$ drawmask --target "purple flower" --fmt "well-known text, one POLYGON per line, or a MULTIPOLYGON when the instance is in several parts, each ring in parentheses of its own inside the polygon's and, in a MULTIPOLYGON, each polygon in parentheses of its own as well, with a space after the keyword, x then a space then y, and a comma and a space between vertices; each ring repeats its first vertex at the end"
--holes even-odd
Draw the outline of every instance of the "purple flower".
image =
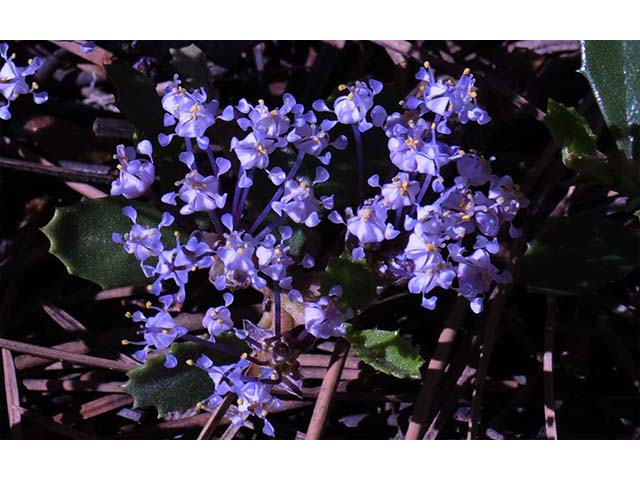
POLYGON ((272 139, 267 137, 265 134, 258 130, 248 134, 244 139, 240 140, 234 137, 231 142, 231 148, 236 154, 243 168, 247 170, 255 168, 264 169, 269 165, 269 155, 278 147, 283 145, 272 139))
POLYGON ((347 220, 347 228, 348 232, 355 236, 362 244, 379 243, 386 239, 389 240, 395 238, 400 232, 394 229, 391 224, 386 223, 387 213, 387 207, 383 205, 379 200, 369 204, 366 204, 358 209, 358 213, 347 220))
POLYGON ((295 263, 294 259, 288 255, 289 247, 281 243, 278 243, 274 235, 269 234, 256 249, 256 256, 258 260, 258 264, 261 271, 274 281, 279 282, 284 282, 287 278, 287 268, 295 263))
MULTIPOLYGON (((383 87, 381 82, 371 79, 368 84, 361 81, 356 81, 353 86, 341 85, 338 88, 339 91, 348 91, 348 94, 340 96, 334 101, 333 110, 339 122, 348 125, 357 125, 360 132, 365 132, 373 126, 366 118, 368 111, 372 109, 374 96, 381 92, 383 87)), ((331 111, 327 106, 325 102, 321 100, 314 101, 313 108, 317 111, 331 111)))
POLYGON ((480 313, 483 309, 483 296, 489 289, 493 281, 500 283, 505 283, 511 281, 511 276, 509 272, 499 273, 498 269, 491 263, 490 255, 486 250, 482 249, 475 250, 473 254, 467 257, 463 257, 455 248, 452 252, 452 257, 460 262, 457 268, 457 274, 459 285, 458 292, 470 301, 471 309, 476 313, 480 313))
POLYGON ((4 120, 8 120, 12 117, 9 108, 11 102, 14 101, 21 95, 32 93, 34 102, 37 104, 45 103, 48 99, 48 94, 45 92, 36 92, 39 87, 37 83, 33 82, 29 85, 27 81, 27 77, 32 75, 38 71, 43 65, 42 59, 38 57, 29 60, 27 67, 18 67, 14 62, 15 54, 8 55, 8 43, 0 43, 0 57, 5 61, 1 69, 0 67, 0 94, 7 102, 0 106, 0 119, 4 120))
POLYGON ((232 418, 232 422, 236 425, 242 425, 250 415, 254 415, 263 420, 264 425, 262 430, 265 435, 274 436, 275 432, 273 427, 266 417, 269 412, 276 411, 281 408, 281 401, 271 395, 271 385, 266 385, 258 381, 251 381, 246 383, 235 391, 238 396, 238 414, 232 418))
POLYGON ((246 288, 252 285, 259 289, 266 286, 266 281, 258 276, 258 272, 254 263, 253 257, 256 250, 253 238, 247 234, 242 235, 234 230, 229 233, 224 235, 226 242, 221 246, 216 249, 216 260, 213 264, 209 275, 210 279, 214 286, 220 290, 224 289, 225 287, 234 289, 241 288, 246 288))
MULTIPOLYGON (((177 194, 184 203, 179 212, 183 215, 188 215, 197 212, 208 212, 223 208, 226 202, 227 194, 219 195, 219 179, 215 176, 203 176, 196 170, 191 170, 182 181, 177 182, 181 187, 177 194)), ((162 200, 168 203, 175 205, 175 195, 173 192, 163 195, 162 200)))
MULTIPOLYGON (((346 332, 346 325, 344 321, 352 317, 351 309, 344 313, 340 309, 337 301, 338 295, 322 296, 318 301, 305 303, 304 314, 305 329, 318 338, 342 337, 346 332)), ((334 292, 338 293, 342 290, 334 288, 334 292)))
POLYGON ((117 154, 119 175, 112 183, 110 195, 121 195, 128 199, 133 199, 144 195, 148 190, 155 178, 155 168, 152 160, 152 147, 150 141, 144 140, 137 145, 137 151, 148 156, 151 160, 136 159, 136 150, 131 147, 117 146, 117 154))
POLYGON ((139 261, 143 262, 149 258, 154 256, 158 256, 164 247, 161 241, 161 235, 160 228, 168 226, 172 224, 174 220, 172 215, 165 212, 157 228, 153 228, 137 224, 137 212, 133 207, 128 206, 123 209, 123 213, 132 220, 133 225, 129 233, 122 234, 118 233, 114 233, 112 237, 114 242, 123 244, 126 253, 133 254, 139 261))
POLYGON ((224 299, 224 306, 214 307, 208 309, 205 314, 202 321, 204 328, 206 328, 211 336, 211 341, 214 342, 216 337, 232 329, 233 327, 233 322, 231 318, 231 311, 227 308, 233 301, 233 295, 230 293, 225 293, 223 297, 224 299))
POLYGON ((384 184, 381 188, 381 193, 384 205, 393 210, 413 205, 416 201, 416 197, 420 188, 419 182, 410 179, 409 175, 406 173, 399 173, 394 177, 392 178, 391 183, 384 184))
POLYGON ((140 361, 145 361, 151 349, 166 353, 164 366, 168 368, 174 368, 177 364, 177 358, 168 351, 175 340, 185 335, 188 331, 185 327, 177 325, 169 313, 156 307, 152 307, 149 303, 147 306, 159 312, 156 315, 148 317, 138 310, 132 316, 133 321, 144 325, 139 333, 143 334, 144 341, 131 342, 129 341, 123 341, 124 344, 128 344, 144 346, 141 350, 137 351, 135 355, 140 361))
POLYGON ((166 113, 164 117, 164 126, 170 126, 175 125, 175 134, 170 135, 160 134, 158 140, 161 145, 166 146, 172 139, 174 135, 186 138, 195 138, 199 146, 203 149, 208 148, 209 140, 205 135, 207 129, 214 124, 217 119, 228 121, 234 119, 233 106, 228 106, 218 117, 219 104, 217 100, 207 101, 207 95, 203 88, 193 92, 189 92, 184 88, 180 86, 180 81, 176 76, 172 85, 167 88, 162 100, 162 105, 166 113))
MULTIPOLYGON (((309 227, 314 227, 320 223, 319 213, 320 202, 315 198, 312 188, 308 181, 303 179, 299 181, 289 180, 284 184, 284 193, 281 199, 272 203, 272 208, 277 214, 281 216, 285 213, 294 223, 303 223, 309 227)), ((331 200, 328 198, 326 205, 331 205, 331 200)))
POLYGON ((422 306, 431 310, 435 308, 437 297, 434 296, 427 298, 426 295, 437 287, 449 290, 456 275, 455 271, 450 263, 446 262, 439 253, 434 252, 421 267, 420 269, 414 271, 414 275, 408 283, 408 288, 411 293, 423 295, 423 299, 422 306))

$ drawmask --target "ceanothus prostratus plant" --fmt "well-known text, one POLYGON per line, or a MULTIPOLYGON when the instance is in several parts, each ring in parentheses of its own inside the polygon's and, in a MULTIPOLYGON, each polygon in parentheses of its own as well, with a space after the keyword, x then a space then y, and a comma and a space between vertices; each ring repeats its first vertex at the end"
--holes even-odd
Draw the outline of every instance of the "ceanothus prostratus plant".
MULTIPOLYGON (((486 124, 490 116, 478 105, 474 76, 467 70, 457 79, 437 78, 427 63, 415 76, 421 81, 417 94, 401 102, 402 111, 389 113, 373 102, 384 86, 374 79, 337 87, 340 94, 330 106, 318 99, 309 111, 290 94, 284 94, 281 107, 268 107, 261 99, 255 106, 244 99, 223 108, 217 100, 209 99, 204 89, 187 90, 176 76, 162 98, 165 126, 174 130, 157 138, 163 148, 176 141, 183 151, 177 157, 184 166, 184 177, 157 200, 166 209, 158 225, 137 224, 137 211, 130 205, 123 212, 133 222, 129 232, 115 232, 112 239, 137 259, 158 301, 130 315, 139 325, 140 341, 125 341, 140 347, 135 356, 143 362, 152 355, 165 354, 165 367, 174 368, 179 360, 169 350, 175 341, 194 341, 211 351, 218 349, 236 356, 234 363, 218 364, 206 353, 188 363, 207 372, 213 383, 211 395, 200 402, 200 409, 213 410, 230 394, 238 406, 228 416, 238 426, 252 416, 262 419, 264 434, 275 434, 267 414, 280 408, 279 392, 301 395, 302 380, 295 357, 319 339, 344 336, 353 311, 340 300, 345 286, 335 285, 320 296, 294 288, 294 280, 308 269, 321 267, 309 253, 294 254, 290 245, 297 225, 315 228, 325 219, 344 225, 345 241, 354 260, 367 259, 375 268, 380 284, 405 283, 410 292, 421 296, 425 309, 435 309, 439 290, 453 290, 467 299, 475 313, 483 310, 483 299, 493 284, 511 281, 510 273, 493 266, 492 257, 499 250, 498 235, 505 229, 513 238, 520 234, 511 222, 527 202, 510 177, 492 174, 490 159, 446 141, 453 128, 471 122, 486 124), (360 203, 342 212, 334 209, 334 197, 318 195, 317 187, 329 180, 333 150, 347 147, 347 137, 334 134, 337 124, 350 126, 355 145, 360 203), (210 306, 201 319, 206 335, 193 336, 170 315, 185 302, 189 281, 196 270, 207 270, 210 283, 223 293, 223 304, 210 306), (364 177, 363 134, 380 129, 388 139, 390 170, 388 178, 373 174, 366 183, 376 194, 367 198, 364 177), (272 313, 272 329, 265 329, 246 320, 232 319, 233 292, 250 288, 263 292, 272 313), (259 174, 273 184, 275 191, 255 218, 247 216, 245 205, 259 174), (229 142, 230 159, 216 154, 209 131, 217 122, 235 123, 239 133, 229 142), (304 326, 299 332, 282 331, 284 301, 299 305, 304 326), (210 229, 188 227, 188 234, 163 235, 171 225, 189 226, 194 215, 204 215, 209 219, 210 229), (283 150, 294 154, 287 170, 272 164, 273 155, 283 150), (223 339, 232 335, 245 342, 250 352, 235 352, 223 339), (446 179, 441 173, 445 165, 454 164, 457 175, 446 179), (301 171, 316 171, 309 177, 301 171)), ((151 141, 143 140, 135 147, 117 147, 119 177, 112 183, 111 194, 131 199, 153 195, 151 188, 157 176, 151 141)))

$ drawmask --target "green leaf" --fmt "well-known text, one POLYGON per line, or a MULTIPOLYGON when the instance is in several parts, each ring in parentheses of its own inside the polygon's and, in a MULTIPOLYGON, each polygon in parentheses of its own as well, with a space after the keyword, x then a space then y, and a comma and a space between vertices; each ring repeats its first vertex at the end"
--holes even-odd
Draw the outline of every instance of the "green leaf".
POLYGON ((367 267, 366 263, 362 261, 354 261, 348 252, 344 252, 340 257, 335 257, 330 260, 326 270, 321 277, 321 286, 322 292, 326 294, 333 285, 340 285, 343 287, 342 304, 346 307, 350 307, 357 311, 366 308, 376 297, 376 282, 375 278, 367 267))
MULTIPOLYGON (((204 351, 202 347, 192 342, 173 344, 170 351, 178 360, 177 366, 173 368, 164 368, 165 355, 161 355, 148 359, 144 366, 128 372, 129 380, 123 389, 134 398, 134 408, 140 408, 152 406, 157 407, 159 417, 171 411, 184 412, 213 393, 213 383, 208 374, 199 368, 187 365, 186 361, 190 359, 196 361, 204 351)), ((209 349, 206 354, 211 357, 209 349)))
POLYGON ((617 142, 619 148, 626 156, 629 161, 639 161, 640 109, 640 41, 581 41, 582 60, 581 71, 589 81, 599 106, 607 124, 617 142))
POLYGON ((149 78, 129 65, 121 62, 116 62, 106 65, 107 75, 116 87, 117 96, 116 105, 127 119, 132 122, 145 138, 155 143, 158 134, 164 130, 163 123, 164 111, 161 104, 161 100, 156 91, 155 83, 149 78))
POLYGON ((551 133, 556 143, 562 147, 566 147, 572 152, 590 155, 594 155, 596 151, 596 137, 589 126, 585 118, 581 115, 572 107, 568 107, 552 99, 548 99, 547 112, 545 116, 544 121, 551 133))
POLYGON ((417 379, 421 378, 420 369, 425 360, 420 356, 418 349, 407 339, 399 335, 398 331, 390 331, 374 329, 360 331, 356 331, 350 328, 347 333, 346 338, 351 344, 353 350, 360 359, 377 370, 395 377, 417 379))
MULTIPOLYGON (((130 231, 132 223, 121 211, 127 205, 133 206, 138 212, 138 224, 156 227, 160 221, 162 213, 153 206, 134 201, 126 201, 119 197, 106 197, 98 199, 85 199, 71 206, 57 208, 53 218, 42 230, 50 241, 50 252, 61 260, 70 273, 92 281, 104 288, 110 288, 128 285, 140 285, 148 283, 135 257, 126 253, 122 246, 112 241, 112 233, 125 233, 130 231)), ((169 234, 163 229, 164 239, 169 234)))
POLYGON ((548 226, 530 243, 526 252, 519 265, 517 280, 533 290, 548 294, 559 295, 577 294, 597 289, 609 282, 613 282, 621 279, 638 266, 640 247, 640 238, 620 224, 606 219, 576 216, 549 221, 548 226))

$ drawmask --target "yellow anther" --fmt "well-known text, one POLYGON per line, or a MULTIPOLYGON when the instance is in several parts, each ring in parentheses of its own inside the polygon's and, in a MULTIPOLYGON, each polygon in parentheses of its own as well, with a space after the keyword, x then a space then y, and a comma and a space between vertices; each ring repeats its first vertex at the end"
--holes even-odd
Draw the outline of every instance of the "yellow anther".
POLYGON ((437 252, 438 250, 438 249, 435 244, 431 243, 427 243, 425 247, 428 252, 437 252))
POLYGON ((242 353, 241 357, 242 359, 246 359, 248 358, 248 354, 245 352, 243 353, 242 353))
POLYGON ((150 284, 146 286, 145 289, 149 292, 151 292, 153 290, 153 286, 150 284))
POLYGON ((432 275, 434 273, 434 269, 430 268, 429 267, 426 271, 426 272, 428 275, 432 275))
POLYGON ((116 167, 118 170, 122 170, 123 168, 124 167, 120 164, 119 163, 116 167))
POLYGON ((414 148, 415 147, 417 142, 414 138, 410 137, 405 140, 405 145, 410 148, 414 148))
POLYGON ((244 254, 245 250, 245 248, 241 247, 240 247, 236 249, 237 253, 241 255, 244 254))
POLYGON ((192 106, 190 110, 192 113, 196 113, 200 111, 201 110, 201 106, 198 104, 196 104, 192 106))
POLYGON ((245 401, 241 398, 238 398, 237 403, 239 406, 243 404, 244 402, 245 401))
POLYGON ((219 310, 215 309, 211 311, 210 314, 211 317, 214 317, 218 315, 218 311, 219 310))
POLYGON ((259 99, 258 102, 260 105, 264 105, 265 103, 263 99, 259 99))
POLYGON ((276 117, 278 114, 279 113, 278 110, 275 109, 270 112, 271 116, 276 117))
POLYGON ((10 59, 13 60, 16 58, 16 54, 14 52, 12 55, 11 53, 10 59))
POLYGON ((219 318, 215 320, 217 321, 216 322, 220 324, 224 323, 224 319, 220 318, 219 318))
POLYGON ((132 316, 133 316, 131 312, 127 311, 125 314, 125 317, 128 318, 132 318, 132 316))
POLYGON ((199 402, 196 404, 196 408, 201 409, 205 408, 204 407, 204 403, 203 402, 199 402))
POLYGON ((472 217, 472 216, 468 214, 465 214, 461 216, 461 220, 463 221, 467 221, 471 219, 472 217))
POLYGON ((191 271, 194 272, 198 269, 197 266, 193 265, 195 266, 192 266, 191 271))
POLYGON ((194 365, 194 361, 191 359, 187 359, 185 363, 190 366, 193 366, 194 365))
POLYGON ((344 84, 340 84, 338 87, 338 91, 343 91, 347 89, 347 86, 344 84))
POLYGON ((458 152, 459 155, 465 155, 466 152, 462 149, 459 149, 458 152))
POLYGON ((274 250, 274 254, 279 256, 280 255, 283 253, 281 249, 279 248, 275 248, 274 250))
POLYGON ((170 330, 168 329, 162 329, 162 334, 164 335, 168 335, 170 332, 170 330))
POLYGON ((351 101, 353 100, 354 96, 354 94, 353 93, 349 93, 347 96, 348 100, 351 101))
POLYGON ((148 309, 152 308, 152 304, 153 305, 151 301, 147 301, 145 305, 146 308, 148 309))
POLYGON ((430 67, 430 63, 429 61, 425 61, 423 65, 424 65, 424 68, 429 69, 430 67))
POLYGON ((465 68, 463 71, 463 75, 469 75, 471 71, 469 68, 465 68))
POLYGON ((126 339, 122 339, 121 342, 121 344, 125 346, 128 345, 129 345, 130 342, 128 342, 130 341, 126 339))
POLYGON ((32 88, 35 90, 37 90, 39 87, 38 83, 36 82, 32 82, 32 88))
POLYGON ((178 238, 180 236, 180 232, 176 230, 176 231, 173 232, 175 237, 178 238))
POLYGON ((30 59, 28 59, 27 63, 30 65, 32 65, 34 61, 31 57, 30 59))
POLYGON ((431 127, 432 130, 435 130, 437 126, 435 122, 432 122, 431 127))
POLYGON ((362 219, 366 221, 370 219, 373 214, 373 212, 371 208, 366 208, 361 215, 362 219))
POLYGON ((477 96, 477 92, 475 91, 471 91, 470 90, 469 95, 472 98, 476 98, 477 96))

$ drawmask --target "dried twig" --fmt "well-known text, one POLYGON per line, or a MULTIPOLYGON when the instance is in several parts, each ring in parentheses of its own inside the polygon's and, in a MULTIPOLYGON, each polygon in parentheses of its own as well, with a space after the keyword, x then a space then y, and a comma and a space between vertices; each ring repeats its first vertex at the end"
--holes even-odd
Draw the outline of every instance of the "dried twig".
POLYGON ((2 349, 2 360, 8 417, 11 436, 14 439, 22 439, 22 427, 20 409, 20 399, 15 368, 12 355, 10 350, 2 349))
MULTIPOLYGON (((51 305, 43 305, 43 309, 53 320, 65 330, 79 339, 91 343, 102 345, 102 342, 81 323, 67 312, 58 307, 51 305)), ((130 365, 130 368, 134 368, 140 365, 140 363, 110 347, 105 346, 104 348, 115 355, 119 361, 130 365)))
POLYGON ((483 341, 480 348, 480 354, 475 386, 472 396, 471 413, 469 417, 469 424, 468 439, 477 439, 478 433, 478 426, 482 402, 488 369, 492 353, 496 338, 498 328, 505 302, 511 290, 511 285, 500 285, 494 289, 491 299, 491 303, 488 316, 488 321, 483 341))
POLYGON ((133 401, 132 397, 126 394, 109 394, 98 399, 87 402, 81 405, 77 413, 73 412, 71 413, 65 412, 54 416, 53 420, 62 423, 69 423, 69 420, 86 420, 122 407, 129 405, 133 401))
POLYGON ((39 379, 23 379, 22 384, 26 390, 33 391, 43 391, 48 392, 57 391, 82 392, 122 393, 123 389, 122 382, 113 381, 111 382, 102 382, 93 380, 73 379, 60 380, 56 379, 39 379))
POLYGON ((231 423, 222 435, 220 440, 232 440, 242 427, 242 425, 241 424, 237 424, 231 423))
POLYGON ((20 407, 19 409, 22 416, 39 425, 55 432, 63 436, 71 439, 84 440, 91 439, 91 436, 75 429, 60 423, 56 422, 51 419, 31 410, 20 407))
POLYGON ((558 439, 556 422, 554 389, 553 362, 554 334, 554 323, 556 315, 556 303, 554 297, 548 295, 547 300, 547 311, 545 321, 544 351, 543 358, 543 370, 544 404, 545 432, 547 439, 554 440, 558 439))
POLYGON ((405 439, 412 440, 420 439, 426 429, 432 404, 456 337, 458 329, 462 323, 469 303, 462 297, 458 295, 447 318, 443 329, 439 337, 437 345, 423 378, 421 388, 416 401, 414 413, 410 421, 405 439))
POLYGON ((321 387, 312 415, 306 435, 306 439, 310 440, 319 439, 324 429, 326 421, 333 398, 346 361, 350 346, 348 342, 343 339, 339 339, 336 343, 329 367, 322 383, 321 387))
MULTIPOLYGON (((15 365, 17 370, 23 370, 37 367, 50 363, 50 359, 31 355, 23 354, 25 355, 20 355, 15 358, 15 365)), ((91 352, 89 347, 84 341, 70 341, 50 347, 56 350, 62 350, 70 353, 85 354, 91 352)))
POLYGON ((237 396, 234 394, 228 393, 220 404, 212 413, 197 438, 199 440, 205 440, 210 439, 213 433, 223 419, 225 414, 237 396))
POLYGON ((52 164, 42 164, 20 160, 4 157, 0 157, 0 168, 4 168, 38 174, 52 176, 66 181, 90 183, 109 184, 114 180, 115 176, 107 174, 81 171, 62 167, 52 164))
POLYGON ((476 369, 468 365, 462 372, 449 396, 444 408, 443 408, 437 413, 423 438, 426 440, 435 440, 445 423, 453 412, 458 398, 461 396, 465 386, 476 374, 476 369))
POLYGON ((118 361, 110 360, 102 358, 72 353, 15 341, 0 338, 0 348, 5 348, 9 350, 47 358, 69 362, 75 364, 107 369, 123 372, 127 372, 131 369, 131 365, 118 361))

